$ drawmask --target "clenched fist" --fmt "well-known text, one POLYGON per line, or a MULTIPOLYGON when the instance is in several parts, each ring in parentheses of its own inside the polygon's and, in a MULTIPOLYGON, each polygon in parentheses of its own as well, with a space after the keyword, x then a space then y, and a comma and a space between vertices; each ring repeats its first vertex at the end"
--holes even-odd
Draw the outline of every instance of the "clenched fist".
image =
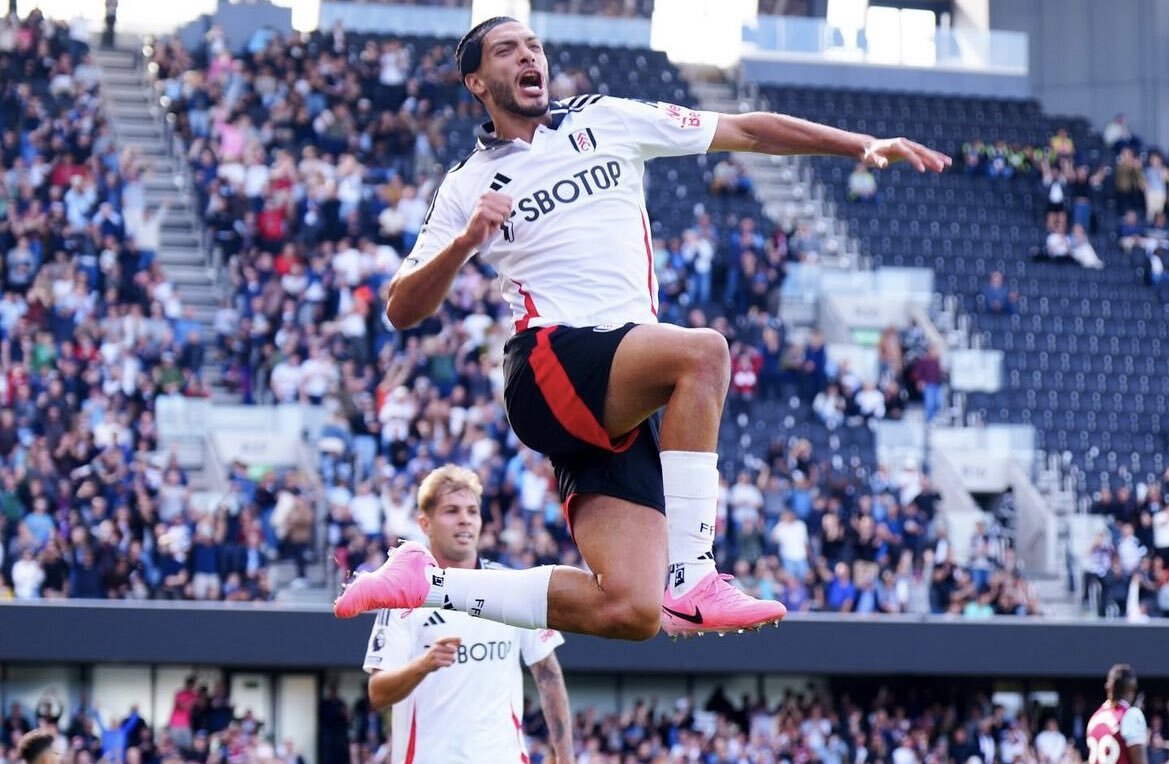
POLYGON ((502 225, 507 221, 511 214, 512 200, 509 196, 495 191, 490 191, 483 194, 476 203, 472 216, 465 229, 465 235, 472 245, 478 247, 484 244, 500 231, 502 225))
POLYGON ((451 637, 439 638, 432 644, 423 656, 423 663, 429 673, 454 664, 457 654, 457 649, 461 644, 461 637, 451 637))

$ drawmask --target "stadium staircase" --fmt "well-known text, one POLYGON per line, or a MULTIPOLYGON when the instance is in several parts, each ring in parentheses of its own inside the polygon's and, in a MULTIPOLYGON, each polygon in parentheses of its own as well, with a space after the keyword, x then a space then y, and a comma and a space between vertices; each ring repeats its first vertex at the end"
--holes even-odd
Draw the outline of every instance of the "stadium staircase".
MULTIPOLYGON (((203 328, 203 340, 209 349, 213 347, 212 321, 224 292, 210 261, 208 248, 204 246, 199 218, 194 205, 195 196, 188 189, 188 174, 181 147, 169 137, 157 96, 145 77, 134 51, 129 49, 97 50, 93 53, 101 71, 101 87, 106 119, 120 148, 135 147, 151 169, 146 179, 146 203, 150 208, 169 200, 170 206, 162 225, 161 244, 157 258, 167 278, 177 287, 184 306, 190 305, 203 328)), ((220 384, 219 369, 209 354, 200 376, 211 388, 215 402, 237 403, 241 398, 220 384)))

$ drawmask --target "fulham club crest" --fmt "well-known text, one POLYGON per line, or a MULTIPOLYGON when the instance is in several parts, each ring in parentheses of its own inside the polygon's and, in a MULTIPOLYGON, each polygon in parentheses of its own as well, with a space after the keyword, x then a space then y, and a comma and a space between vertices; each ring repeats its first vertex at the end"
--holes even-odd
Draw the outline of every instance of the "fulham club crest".
POLYGON ((569 134, 570 141, 574 150, 579 153, 585 153, 594 152, 597 147, 596 141, 593 133, 591 129, 587 128, 569 134))

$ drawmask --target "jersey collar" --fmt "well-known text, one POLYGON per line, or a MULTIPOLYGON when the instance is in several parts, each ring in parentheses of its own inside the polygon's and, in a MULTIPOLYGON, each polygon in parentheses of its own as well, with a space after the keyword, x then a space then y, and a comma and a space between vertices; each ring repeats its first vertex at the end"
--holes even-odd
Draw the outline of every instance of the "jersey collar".
MULTIPOLYGON (((495 126, 490 120, 481 124, 477 131, 477 141, 476 148, 480 150, 488 150, 513 145, 513 141, 499 138, 495 136, 495 126)), ((558 130, 562 122, 569 112, 567 105, 563 102, 553 100, 550 104, 551 130, 558 130)))

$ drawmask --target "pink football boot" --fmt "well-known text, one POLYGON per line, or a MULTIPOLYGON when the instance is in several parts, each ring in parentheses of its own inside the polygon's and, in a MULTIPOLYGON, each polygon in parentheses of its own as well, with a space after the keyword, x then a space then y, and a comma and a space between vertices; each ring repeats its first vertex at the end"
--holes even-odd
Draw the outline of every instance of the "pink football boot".
POLYGON ((435 559, 426 547, 408 540, 391 551, 386 562, 374 572, 360 574, 344 588, 341 594, 334 602, 333 611, 337 618, 351 618, 363 613, 387 608, 400 609, 414 609, 423 605, 430 586, 426 571, 427 566, 438 567, 435 559))
POLYGON ((749 628, 757 630, 773 622, 777 627, 786 614, 786 607, 780 602, 754 599, 729 583, 734 576, 711 572, 686 594, 676 598, 667 589, 663 597, 661 627, 671 638, 687 637, 714 631, 721 636, 728 632, 741 633, 749 628))

